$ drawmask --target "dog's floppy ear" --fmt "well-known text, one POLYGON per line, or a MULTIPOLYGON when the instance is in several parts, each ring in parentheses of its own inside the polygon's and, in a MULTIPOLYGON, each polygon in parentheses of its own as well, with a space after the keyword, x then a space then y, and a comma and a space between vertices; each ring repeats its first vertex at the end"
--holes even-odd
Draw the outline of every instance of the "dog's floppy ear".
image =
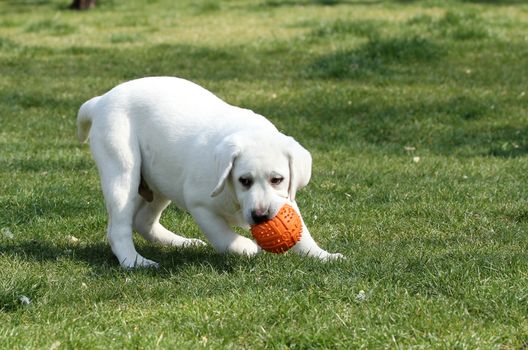
POLYGON ((287 137, 286 147, 286 151, 289 161, 290 179, 288 192, 290 200, 294 201, 297 190, 307 185, 311 177, 312 158, 309 152, 291 137, 287 137))
POLYGON ((229 176, 236 158, 237 158, 241 151, 240 141, 235 134, 227 137, 215 147, 214 155, 216 163, 216 177, 218 181, 210 196, 214 197, 218 195, 223 191, 226 182, 229 176))

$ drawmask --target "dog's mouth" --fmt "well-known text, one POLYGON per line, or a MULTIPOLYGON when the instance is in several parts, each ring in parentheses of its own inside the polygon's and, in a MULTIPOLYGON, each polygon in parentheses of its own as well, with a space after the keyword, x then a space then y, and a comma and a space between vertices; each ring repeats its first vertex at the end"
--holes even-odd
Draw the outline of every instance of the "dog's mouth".
POLYGON ((252 210, 251 213, 251 217, 253 224, 258 224, 267 221, 271 219, 271 215, 269 209, 265 209, 267 210, 252 210))
POLYGON ((270 206, 266 209, 252 209, 247 212, 246 215, 247 222, 251 225, 255 225, 271 220, 278 214, 280 207, 277 209, 270 206))

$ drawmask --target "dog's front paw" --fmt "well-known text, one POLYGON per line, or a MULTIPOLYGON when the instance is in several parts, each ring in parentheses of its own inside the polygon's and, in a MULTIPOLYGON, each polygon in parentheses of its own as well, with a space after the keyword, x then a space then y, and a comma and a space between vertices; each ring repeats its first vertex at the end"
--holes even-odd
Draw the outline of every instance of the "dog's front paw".
POLYGON ((343 254, 337 253, 329 253, 325 251, 318 256, 319 259, 325 262, 330 261, 342 260, 346 260, 346 258, 343 254))
POLYGON ((254 256, 258 254, 262 249, 253 241, 245 237, 240 236, 228 246, 228 252, 230 252, 242 255, 250 256, 254 256))
POLYGON ((207 244, 207 243, 199 239, 189 238, 184 241, 181 247, 197 247, 206 246, 207 244))

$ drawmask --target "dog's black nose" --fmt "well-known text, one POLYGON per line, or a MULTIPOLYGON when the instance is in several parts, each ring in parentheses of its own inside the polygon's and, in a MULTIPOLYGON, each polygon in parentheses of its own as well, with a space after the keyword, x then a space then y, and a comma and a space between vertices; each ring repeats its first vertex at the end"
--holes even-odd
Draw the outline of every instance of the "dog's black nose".
POLYGON ((251 212, 252 220, 253 220, 255 224, 257 224, 261 223, 270 219, 269 215, 269 211, 267 211, 264 213, 262 213, 262 211, 255 210, 251 212))

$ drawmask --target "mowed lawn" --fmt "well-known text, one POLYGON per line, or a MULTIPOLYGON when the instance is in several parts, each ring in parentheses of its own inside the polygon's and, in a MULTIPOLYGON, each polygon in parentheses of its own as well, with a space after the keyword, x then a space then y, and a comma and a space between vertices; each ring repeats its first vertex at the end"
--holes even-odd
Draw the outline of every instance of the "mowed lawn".
MULTIPOLYGON (((356 348, 525 349, 528 345, 528 5, 523 1, 473 1, 237 0, 230 1, 100 0, 97 8, 84 12, 69 11, 67 0, 8 0, 0 2, 0 349, 352 349, 356 348), (197 82, 229 102, 261 113, 311 151, 314 161, 312 182, 298 194, 299 205, 315 239, 327 250, 346 254, 347 260, 326 264, 289 254, 263 254, 253 259, 216 254, 210 246, 190 249, 163 247, 135 238, 139 252, 162 265, 158 270, 122 271, 105 240, 106 214, 97 174, 88 146, 76 142, 75 117, 81 103, 123 81, 150 75, 180 76, 197 82)), ((161 221, 171 229, 191 237, 204 238, 189 215, 171 206, 161 221)))

